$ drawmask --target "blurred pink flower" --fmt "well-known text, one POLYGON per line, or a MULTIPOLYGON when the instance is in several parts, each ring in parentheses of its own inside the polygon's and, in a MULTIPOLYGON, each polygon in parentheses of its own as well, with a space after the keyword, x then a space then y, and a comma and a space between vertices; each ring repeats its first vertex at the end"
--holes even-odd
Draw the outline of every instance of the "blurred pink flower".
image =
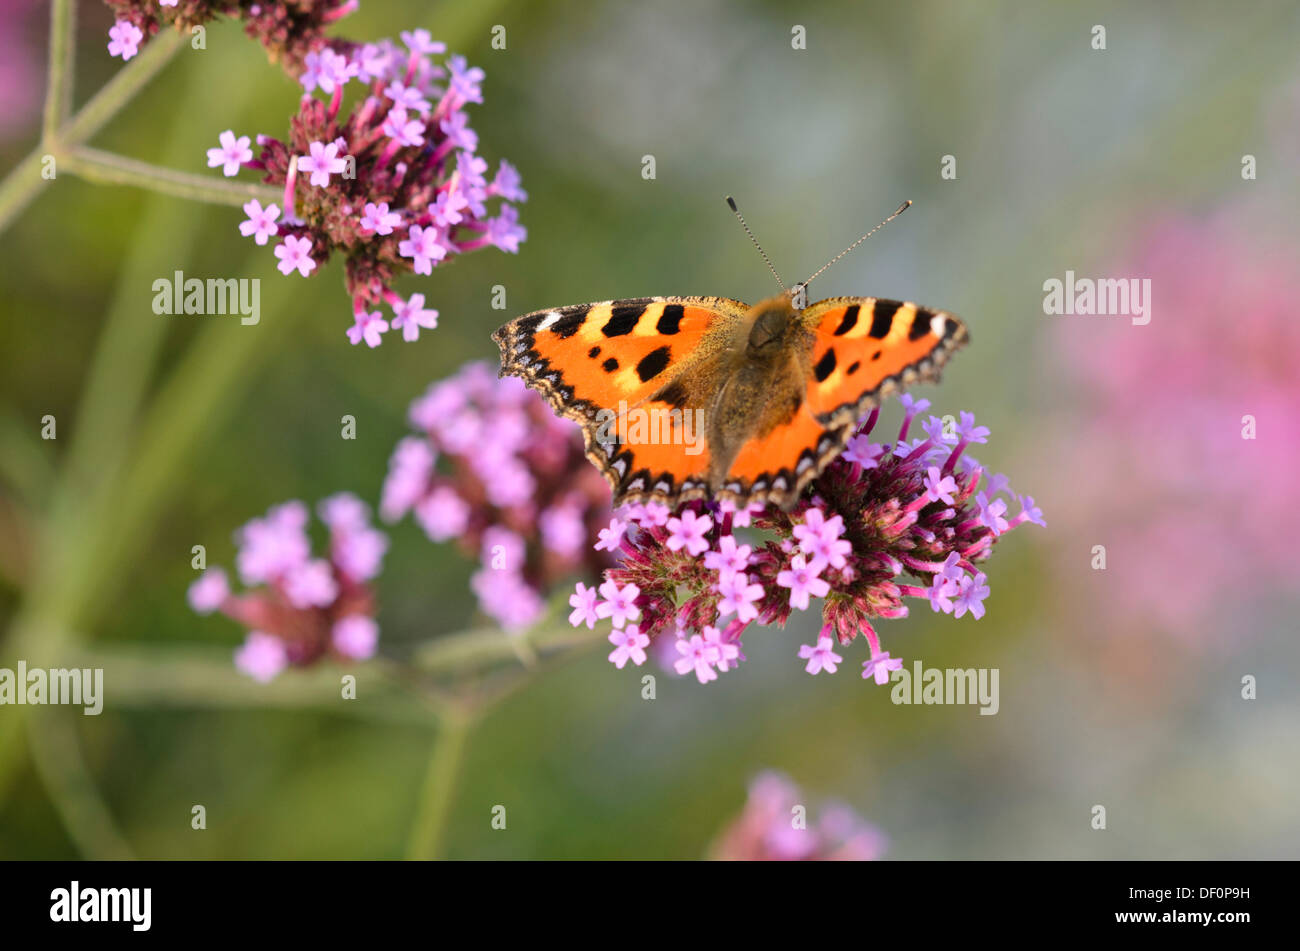
POLYGON ((764 861, 821 860, 865 861, 879 859, 887 849, 887 839, 881 831, 861 818, 848 806, 838 803, 827 804, 817 822, 812 821, 802 792, 789 778, 778 772, 767 771, 757 776, 750 785, 748 799, 740 815, 720 834, 711 847, 709 857, 716 860, 764 861))
POLYGON ((270 681, 287 666, 307 666, 330 654, 343 661, 367 659, 375 653, 378 637, 374 599, 369 583, 379 572, 388 543, 386 536, 369 526, 369 508, 351 493, 339 493, 321 502, 318 514, 331 533, 326 557, 312 558, 312 546, 307 531, 310 514, 305 504, 294 500, 271 508, 263 518, 253 519, 236 532, 236 568, 241 581, 251 590, 235 595, 223 568, 209 567, 190 587, 187 595, 191 608, 201 615, 219 611, 244 626, 249 632, 244 643, 235 653, 235 667, 260 681, 270 681))
POLYGON ((409 419, 422 435, 403 438, 392 454, 380 504, 380 515, 391 523, 411 513, 434 543, 455 539, 463 551, 479 559, 482 565, 470 583, 482 610, 508 630, 525 629, 541 617, 554 584, 581 571, 598 572, 609 564, 608 556, 593 549, 601 530, 610 525, 609 491, 600 474, 585 460, 579 431, 572 422, 556 418, 542 398, 514 378, 498 379, 487 363, 469 363, 451 378, 434 383, 410 406, 409 419))
POLYGON ((4 29, 0 31, 0 141, 22 133, 38 115, 44 88, 43 44, 39 23, 49 18, 43 15, 48 5, 38 0, 0 0, 0 22, 4 22, 4 29))
POLYGON ((1059 457, 1061 471, 1076 473, 1063 514, 1073 525, 1070 534, 1087 542, 1061 572, 1085 587, 1096 628, 1126 632, 1154 625, 1192 641, 1210 641, 1219 614, 1269 593, 1295 589, 1290 561, 1300 525, 1293 484, 1300 453, 1300 323, 1295 314, 1300 295, 1300 245, 1265 230, 1268 210, 1235 207, 1205 218, 1168 217, 1149 228, 1110 273, 1151 279, 1151 323, 1136 327, 1124 318, 1069 318, 1057 364, 1080 393, 1088 418, 1071 424, 1059 457), (1106 546, 1106 572, 1090 572, 1087 559, 1092 545, 1106 546), (1095 623, 1095 612, 1105 612, 1106 621, 1095 623))

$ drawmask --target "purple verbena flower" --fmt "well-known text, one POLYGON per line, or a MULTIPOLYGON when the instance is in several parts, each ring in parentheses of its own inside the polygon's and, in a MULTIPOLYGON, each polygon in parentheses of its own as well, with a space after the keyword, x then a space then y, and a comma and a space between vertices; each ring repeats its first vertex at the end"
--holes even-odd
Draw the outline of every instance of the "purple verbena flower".
MULTIPOLYGON (((402 299, 392 285, 403 274, 429 275, 451 257, 491 246, 515 254, 527 236, 515 204, 527 200, 515 167, 503 161, 489 184, 487 160, 478 154, 479 137, 470 126, 464 106, 482 101, 483 71, 454 56, 444 65, 432 59, 446 50, 423 29, 403 33, 406 50, 386 40, 362 44, 341 40, 292 41, 297 71, 305 93, 285 139, 258 135, 259 153, 255 159, 246 139, 223 134, 221 147, 209 150, 209 164, 232 176, 242 167, 258 170, 264 183, 284 189, 279 219, 241 228, 261 243, 274 234, 284 239, 275 249, 281 272, 308 274, 337 253, 346 260, 346 282, 355 314, 373 314, 380 305, 402 299)), ((272 11, 293 21, 315 20, 318 5, 342 14, 349 5, 332 6, 325 0, 303 13, 284 14, 284 2, 267 4, 267 16, 241 8, 241 14, 264 28, 272 11)), ((415 341, 435 311, 420 309, 417 318, 396 315, 393 324, 407 341, 415 341)), ((135 0, 110 0, 110 5, 130 9, 156 30, 159 21, 135 0)), ((518 479, 502 485, 506 496, 527 494, 528 487, 518 479)), ((502 472, 507 481, 519 473, 502 472)))
POLYGON ((190 586, 187 595, 191 609, 199 614, 206 615, 220 608, 230 594, 229 584, 225 571, 220 568, 208 568, 203 575, 190 586))
POLYGON ((226 178, 236 175, 244 163, 252 161, 253 157, 249 136, 235 136, 232 130, 226 130, 219 135, 219 147, 207 149, 208 167, 213 168, 220 166, 226 178))
MULTIPOLYGON (((297 156, 297 171, 310 173, 310 185, 328 188, 331 174, 343 174, 347 168, 347 161, 339 155, 339 145, 335 142, 326 143, 318 141, 310 143, 309 154, 297 156)), ((228 170, 226 174, 234 174, 228 170)))
POLYGON ((328 655, 344 661, 372 657, 378 637, 373 593, 368 584, 379 572, 388 538, 370 527, 368 509, 354 496, 343 492, 322 501, 319 512, 331 535, 326 556, 314 557, 307 529, 311 512, 299 501, 272 507, 263 518, 251 520, 236 533, 236 569, 247 590, 239 594, 232 593, 224 571, 210 567, 188 590, 189 604, 200 615, 218 611, 249 630, 245 643, 236 651, 235 666, 262 682, 272 679, 288 666, 309 666, 328 655))
POLYGON ((388 321, 384 320, 381 312, 377 311, 368 313, 359 310, 354 316, 354 326, 346 331, 348 338, 353 345, 357 345, 364 341, 368 347, 373 348, 380 346, 383 333, 387 332, 389 328, 388 321))
POLYGON ((576 627, 584 622, 590 630, 595 628, 595 622, 600 618, 596 611, 596 606, 599 593, 596 588, 589 588, 580 582, 578 582, 575 593, 569 597, 569 605, 575 609, 569 616, 570 624, 576 627))
POLYGON ((901 669, 902 663, 901 658, 891 658, 889 652, 883 652, 877 655, 873 655, 869 660, 864 662, 862 675, 863 679, 874 678, 876 685, 888 684, 890 671, 901 669))
POLYGON ((701 684, 717 679, 718 674, 715 667, 719 659, 718 651, 714 644, 706 640, 702 634, 693 634, 689 638, 681 637, 676 641, 676 649, 681 656, 675 663, 674 668, 680 676, 693 672, 701 684))
POLYGON ((403 220, 401 214, 389 210, 388 202, 373 203, 369 202, 365 205, 360 222, 361 229, 382 236, 392 234, 395 228, 400 226, 403 220))
POLYGON ((278 234, 278 226, 274 223, 281 213, 279 207, 274 202, 264 209, 258 199, 253 199, 243 205, 243 210, 248 217, 246 221, 240 223, 239 228, 241 234, 246 237, 252 235, 257 245, 266 245, 269 238, 278 234))
POLYGON ((669 534, 666 544, 670 551, 686 550, 690 555, 699 555, 708 550, 709 544, 705 537, 714 523, 707 515, 701 516, 692 511, 683 511, 681 518, 670 518, 667 523, 669 534))
MULTIPOLYGON (((246 33, 264 46, 271 61, 278 63, 310 89, 330 83, 340 83, 356 74, 349 65, 349 57, 327 46, 326 42, 345 48, 353 45, 345 41, 324 39, 324 29, 358 9, 358 0, 260 0, 250 3, 233 3, 226 0, 104 0, 117 19, 110 31, 110 53, 128 59, 134 56, 146 36, 152 36, 165 26, 170 26, 189 37, 194 29, 223 16, 242 20, 246 33)), ((333 92, 332 85, 323 91, 333 92)))
POLYGON ((138 53, 140 44, 144 37, 143 32, 133 24, 119 19, 109 31, 110 41, 107 46, 109 54, 115 57, 120 56, 124 61, 129 60, 138 53))
POLYGON ((829 590, 829 583, 819 576, 825 564, 815 559, 811 564, 807 564, 803 554, 793 556, 789 568, 778 573, 776 580, 776 584, 790 589, 790 606, 802 610, 808 608, 810 596, 824 597, 829 590))
POLYGON ((413 259, 413 268, 416 274, 431 274, 434 262, 441 260, 447 253, 447 248, 436 227, 422 228, 418 225, 412 225, 408 231, 408 238, 400 242, 398 250, 401 256, 413 259))
POLYGON ((608 638, 609 642, 615 645, 615 649, 609 654, 608 658, 618 669, 622 669, 630 658, 637 667, 644 664, 647 658, 645 648, 650 644, 650 639, 640 633, 636 625, 632 624, 622 629, 616 629, 611 632, 608 638))
MULTIPOLYGON (((389 523, 411 514, 433 542, 456 541, 461 549, 482 562, 473 587, 482 611, 511 629, 525 627, 543 613, 546 595, 561 581, 608 566, 609 556, 593 548, 603 528, 613 551, 620 547, 610 517, 607 486, 585 459, 579 430, 571 422, 556 419, 543 399, 514 378, 498 379, 486 363, 470 363, 452 378, 435 383, 410 405, 409 421, 421 434, 401 439, 393 453, 382 491, 380 514, 389 523)), ((600 605, 597 588, 582 586, 569 599, 572 623, 594 627, 600 605)), ((425 326, 422 295, 412 295, 395 324, 405 331, 408 316, 425 326)), ((629 603, 618 613, 622 622, 636 619, 629 603)))
POLYGON ((836 672, 838 664, 842 662, 843 658, 833 650, 833 640, 828 631, 824 630, 818 637, 817 645, 801 645, 798 654, 799 658, 809 661, 804 669, 810 674, 816 674, 823 670, 832 673, 836 672))
POLYGON ((286 237, 274 250, 275 256, 281 260, 277 268, 286 276, 296 269, 302 276, 307 277, 316 266, 316 262, 311 256, 312 245, 310 239, 303 237, 295 237, 291 235, 286 237))
POLYGON ((627 621, 634 620, 640 616, 640 610, 636 605, 636 599, 640 592, 636 585, 629 585, 620 588, 614 581, 606 581, 598 588, 604 599, 596 605, 597 618, 610 618, 614 627, 623 627, 627 621))
MULTIPOLYGON (((690 501, 671 511, 655 502, 630 504, 619 511, 620 537, 599 543, 602 550, 616 553, 618 565, 605 571, 601 592, 636 589, 637 628, 655 644, 661 636, 697 676, 715 652, 704 632, 724 627, 723 640, 738 648, 750 624, 784 625, 795 611, 811 610, 820 599, 821 629, 816 645, 803 645, 799 654, 811 670, 830 669, 841 657, 825 652, 863 637, 870 651, 865 674, 882 682, 903 662, 882 649, 874 621, 906 617, 909 599, 924 599, 936 613, 982 618, 989 591, 986 575, 975 566, 989 558, 999 537, 1024 522, 1042 523, 1042 513, 1028 496, 1022 500, 1022 513, 1008 522, 1005 501, 979 491, 984 468, 962 456, 966 443, 987 441, 988 432, 963 413, 955 433, 945 436, 936 417, 925 420, 926 437, 909 441, 906 430, 930 403, 907 397, 898 436, 891 445, 869 442, 879 413, 873 412, 849 444, 852 449, 833 461, 789 511, 750 505, 742 512, 728 502, 690 501)), ((574 611, 574 624, 591 623, 588 614, 574 611)), ((596 606, 597 616, 614 616, 614 608, 596 606)), ((1005 490, 1005 476, 995 486, 1005 490)))
POLYGON ((424 294, 414 294, 405 301, 393 294, 389 301, 394 313, 394 317, 391 323, 393 329, 401 329, 405 341, 412 342, 418 339, 420 328, 433 329, 437 327, 438 311, 424 308, 424 294))
POLYGON ((373 657, 376 652, 379 632, 377 623, 371 618, 364 615, 350 615, 335 622, 331 630, 331 643, 335 651, 342 656, 354 660, 364 660, 373 657))

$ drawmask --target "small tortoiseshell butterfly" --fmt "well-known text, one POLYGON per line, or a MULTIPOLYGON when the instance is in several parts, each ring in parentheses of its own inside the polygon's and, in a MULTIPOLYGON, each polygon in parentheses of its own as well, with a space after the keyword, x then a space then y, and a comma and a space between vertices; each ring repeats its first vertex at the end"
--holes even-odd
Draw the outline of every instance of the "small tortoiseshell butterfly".
POLYGON ((862 416, 886 397, 918 382, 936 382, 949 355, 969 339, 964 324, 953 315, 905 302, 868 297, 829 298, 804 307, 806 284, 910 205, 910 201, 804 282, 783 293, 753 306, 719 297, 652 297, 569 306, 530 313, 508 323, 492 334, 502 353, 501 375, 517 375, 546 398, 557 414, 576 420, 583 428, 587 455, 613 487, 614 504, 651 500, 670 505, 696 498, 730 499, 739 507, 756 502, 791 508, 803 489, 844 449, 862 416))

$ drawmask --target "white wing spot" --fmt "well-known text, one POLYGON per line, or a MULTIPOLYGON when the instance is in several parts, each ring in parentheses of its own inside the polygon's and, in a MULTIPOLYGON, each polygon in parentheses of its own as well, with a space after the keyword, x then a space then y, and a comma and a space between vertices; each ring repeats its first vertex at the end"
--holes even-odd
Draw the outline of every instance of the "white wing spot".
POLYGON ((943 315, 936 314, 931 319, 931 330, 934 335, 940 338, 944 338, 947 327, 947 318, 943 315))
POLYGON ((544 319, 537 326, 536 331, 542 331, 547 330, 559 320, 561 315, 557 311, 552 311, 546 315, 544 319))

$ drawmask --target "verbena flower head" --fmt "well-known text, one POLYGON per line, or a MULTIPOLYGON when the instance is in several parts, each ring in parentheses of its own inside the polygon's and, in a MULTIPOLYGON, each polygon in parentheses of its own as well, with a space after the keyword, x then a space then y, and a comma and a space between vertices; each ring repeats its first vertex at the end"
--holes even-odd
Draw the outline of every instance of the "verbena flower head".
POLYGON ((924 435, 909 439, 909 429, 930 403, 904 395, 905 414, 897 439, 890 444, 869 441, 879 413, 873 412, 845 450, 812 485, 791 512, 757 506, 738 512, 729 503, 687 502, 673 512, 655 503, 624 506, 600 535, 597 548, 617 551, 619 560, 594 591, 580 583, 571 600, 574 625, 610 618, 613 664, 644 663, 644 646, 668 638, 674 669, 706 683, 745 660, 740 639, 752 623, 784 625, 794 611, 820 610, 822 626, 816 641, 796 651, 808 674, 834 673, 845 658, 839 650, 863 636, 870 650, 861 675, 883 684, 902 661, 883 650, 874 623, 907 616, 910 601, 956 617, 982 618, 990 588, 980 565, 990 557, 998 537, 1026 522, 1045 523, 1032 497, 1013 494, 1000 474, 984 485, 984 468, 965 451, 973 443, 985 443, 990 432, 964 411, 951 427, 932 415, 923 424, 924 435), (628 647, 627 632, 634 622, 638 650, 628 647))
POLYGON ((110 41, 120 43, 122 38, 134 38, 134 43, 119 48, 109 47, 110 54, 130 60, 144 40, 155 35, 164 26, 174 27, 189 36, 194 27, 204 25, 221 16, 243 20, 245 32, 263 45, 272 61, 281 63, 294 76, 302 70, 305 57, 324 43, 323 29, 358 9, 359 0, 104 0, 118 21, 110 31, 110 41))
POLYGON ((165 24, 187 31, 220 15, 238 16, 305 90, 285 138, 220 132, 217 145, 207 149, 207 164, 230 178, 244 168, 260 172, 264 183, 284 189, 280 205, 249 201, 238 230, 262 246, 271 241, 280 272, 308 277, 333 255, 343 256, 354 320, 342 328, 353 345, 379 346, 387 332, 400 329, 404 341, 418 340, 420 330, 436 327, 437 310, 424 307, 424 294, 402 298, 391 285, 403 273, 428 274, 457 255, 490 246, 515 254, 527 234, 513 203, 527 201, 518 172, 505 160, 493 170, 477 152, 479 140, 464 109, 482 102, 483 70, 471 66, 422 29, 401 32, 399 44, 387 39, 366 44, 322 35, 325 27, 358 8, 357 0, 216 3, 199 0, 107 0, 118 19, 109 33, 109 53, 129 60, 165 24))
POLYGON ((433 542, 454 541, 482 564, 471 583, 482 610, 508 630, 524 629, 542 616, 547 595, 558 582, 580 572, 599 572, 610 560, 592 545, 609 521, 608 486, 585 458, 578 429, 572 422, 556 418, 542 398, 514 377, 498 379, 489 363, 469 363, 454 376, 436 383, 410 405, 409 420, 420 435, 403 438, 392 454, 380 504, 380 515, 390 523, 411 513, 433 542))
POLYGON ((250 633, 234 657, 237 668, 259 680, 267 682, 288 666, 308 666, 328 655, 340 660, 361 660, 375 655, 379 630, 374 618, 375 604, 370 582, 378 575, 388 543, 387 536, 371 527, 367 505, 349 493, 339 493, 320 502, 317 515, 330 531, 327 552, 314 557, 308 532, 309 512, 305 504, 294 500, 271 508, 264 518, 252 520, 236 532, 236 572, 246 591, 233 594, 225 570, 211 567, 190 587, 187 597, 192 608, 201 615, 219 611, 243 625, 250 633))
POLYGON ((846 805, 839 803, 826 803, 815 821, 799 788, 783 774, 771 771, 758 775, 751 784, 747 801, 741 813, 719 836, 710 850, 710 857, 717 860, 760 861, 821 860, 862 861, 880 859, 887 847, 887 838, 878 828, 865 821, 846 805))
POLYGON ((515 254, 526 233, 511 202, 526 201, 517 171, 503 160, 492 173, 486 160, 477 155, 478 137, 469 126, 465 106, 482 101, 483 70, 469 67, 462 57, 440 58, 446 48, 422 30, 404 33, 401 45, 386 40, 363 44, 334 40, 305 54, 300 80, 304 93, 285 140, 257 135, 258 156, 240 150, 247 140, 228 129, 208 152, 208 164, 232 176, 242 167, 261 172, 263 182, 283 188, 281 207, 248 203, 240 230, 262 245, 273 236, 281 273, 307 276, 336 253, 345 259, 347 289, 352 299, 353 326, 344 328, 351 343, 377 347, 388 332, 399 329, 404 341, 418 340, 420 330, 436 327, 437 311, 426 307, 423 293, 401 298, 391 286, 403 274, 427 275, 459 254, 490 246, 515 254))

